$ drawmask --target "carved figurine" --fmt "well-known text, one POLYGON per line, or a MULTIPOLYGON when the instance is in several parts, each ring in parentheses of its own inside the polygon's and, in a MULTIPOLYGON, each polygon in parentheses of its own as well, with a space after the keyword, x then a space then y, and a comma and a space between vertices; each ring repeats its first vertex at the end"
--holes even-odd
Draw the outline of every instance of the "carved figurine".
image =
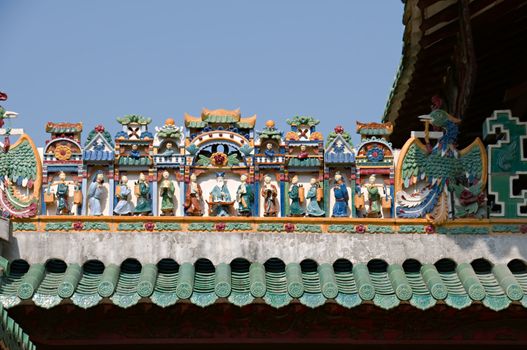
POLYGON ((139 159, 141 155, 140 150, 139 150, 137 145, 135 144, 132 145, 132 150, 130 152, 130 157, 134 159, 139 159))
POLYGON ((66 175, 62 170, 59 174, 59 181, 55 183, 57 184, 56 193, 56 200, 57 204, 56 213, 58 215, 66 215, 70 214, 68 203, 69 191, 69 182, 66 181, 66 175))
POLYGON ((93 181, 90 185, 88 189, 88 203, 91 215, 98 216, 102 216, 101 198, 104 192, 104 176, 102 172, 98 172, 93 181))
POLYGON ((134 214, 139 215, 147 215, 151 214, 152 209, 150 201, 150 189, 144 173, 140 173, 138 183, 137 181, 136 185, 137 204, 134 210, 134 214))
POLYGON ((298 159, 302 160, 307 159, 309 155, 306 149, 306 147, 305 145, 301 145, 300 149, 300 153, 297 156, 298 159))
POLYGON ((166 147, 163 153, 161 154, 164 156, 170 156, 174 155, 175 151, 173 148, 173 144, 171 142, 167 142, 166 147))
POLYGON ((229 216, 230 209, 228 202, 231 202, 231 197, 228 189, 224 179, 224 172, 217 172, 216 175, 216 180, 217 182, 210 193, 211 201, 214 205, 213 213, 217 216, 229 216))
POLYGON ((122 175, 120 183, 116 189, 116 195, 118 202, 114 209, 114 213, 118 215, 131 215, 133 210, 133 206, 129 199, 131 192, 130 188, 128 186, 128 180, 127 176, 122 175))
POLYGON ((381 194, 379 190, 379 185, 375 184, 376 178, 373 173, 369 178, 369 182, 365 186, 368 193, 368 205, 369 203, 368 217, 378 218, 382 216, 381 211, 382 211, 381 202, 381 194))
POLYGON ((187 215, 192 216, 199 216, 203 215, 202 204, 201 206, 202 198, 202 191, 200 186, 197 182, 197 178, 195 174, 190 175, 190 182, 187 187, 184 206, 187 215))
POLYGON ((348 217, 348 204, 349 198, 347 189, 341 174, 338 171, 335 175, 335 183, 333 189, 334 193, 335 201, 333 208, 332 217, 348 217))
POLYGON ((290 200, 291 198, 290 211, 289 216, 303 216, 305 212, 300 203, 301 203, 302 195, 300 189, 301 185, 298 185, 298 176, 295 175, 291 180, 291 186, 288 193, 290 200))
POLYGON ((246 183, 247 179, 247 175, 241 175, 240 179, 241 183, 237 190, 237 194, 236 198, 238 205, 238 211, 240 216, 250 216, 252 211, 252 204, 254 200, 254 195, 251 186, 246 183))
POLYGON ((264 199, 264 217, 276 217, 279 209, 278 207, 277 198, 278 193, 277 188, 274 184, 271 184, 271 178, 269 175, 265 175, 264 180, 264 184, 261 190, 261 195, 264 199))
POLYGON ((273 158, 275 155, 275 151, 273 150, 273 146, 270 142, 266 144, 266 150, 264 152, 265 156, 269 158, 273 158))
POLYGON ((322 198, 322 191, 316 178, 312 178, 310 182, 311 186, 306 196, 306 199, 309 199, 309 203, 307 206, 306 211, 308 216, 320 217, 325 215, 325 211, 321 209, 318 203, 322 198))
POLYGON ((164 170, 162 174, 163 179, 160 186, 161 194, 161 215, 174 215, 174 197, 175 187, 172 181, 169 179, 170 175, 168 171, 164 170))

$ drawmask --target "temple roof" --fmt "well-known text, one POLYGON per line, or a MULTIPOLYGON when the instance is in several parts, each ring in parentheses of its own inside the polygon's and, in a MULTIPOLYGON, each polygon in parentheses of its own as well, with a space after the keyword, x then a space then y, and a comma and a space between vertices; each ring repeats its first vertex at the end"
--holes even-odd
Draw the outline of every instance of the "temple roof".
MULTIPOLYGON (((215 266, 208 259, 198 259, 194 264, 188 263, 179 264, 171 259, 163 259, 156 264, 143 264, 129 257, 118 266, 111 264, 105 266, 101 261, 89 260, 81 266, 77 264, 66 265, 62 260, 51 259, 45 264, 34 264, 30 266, 24 260, 14 260, 0 284, 0 302, 7 308, 17 305, 26 300, 31 300, 39 307, 50 308, 66 300, 82 308, 88 308, 103 302, 110 302, 124 308, 134 305, 143 298, 157 305, 164 307, 186 300, 203 307, 217 302, 228 302, 240 306, 262 301, 276 308, 284 306, 295 300, 309 307, 316 307, 330 301, 349 308, 369 301, 380 308, 390 309, 404 302, 424 310, 441 303, 460 310, 478 302, 496 311, 526 299, 527 289, 527 271, 525 263, 516 259, 506 264, 493 265, 484 259, 457 263, 449 259, 442 259, 433 264, 422 265, 416 260, 408 259, 402 264, 388 264, 383 260, 375 259, 365 263, 352 264, 349 260, 339 259, 332 264, 320 264, 310 259, 287 264, 274 257, 262 264, 238 258, 229 263, 221 263, 215 266)), ((527 308, 525 301, 520 304, 527 308)))
POLYGON ((78 133, 82 132, 83 127, 83 123, 76 123, 60 122, 56 123, 52 122, 48 122, 46 125, 46 132, 51 133, 57 134, 78 133))
POLYGON ((185 126, 191 128, 200 128, 205 127, 208 123, 221 124, 228 124, 235 123, 241 128, 253 128, 256 122, 256 114, 250 117, 244 118, 241 117, 241 113, 239 109, 235 110, 231 110, 221 109, 211 110, 204 108, 201 113, 200 117, 195 117, 190 115, 186 113, 184 114, 185 126))
POLYGON ((377 136, 382 135, 382 136, 391 134, 393 130, 393 125, 391 122, 383 123, 369 122, 371 123, 363 123, 356 121, 357 132, 362 135, 373 135, 377 136))

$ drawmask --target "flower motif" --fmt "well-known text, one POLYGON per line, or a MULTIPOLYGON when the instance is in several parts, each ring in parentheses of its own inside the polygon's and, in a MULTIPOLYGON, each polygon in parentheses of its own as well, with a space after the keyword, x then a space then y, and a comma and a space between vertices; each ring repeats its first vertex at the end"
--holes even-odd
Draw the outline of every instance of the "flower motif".
POLYGON ((367 157, 369 161, 378 162, 383 161, 384 157, 384 151, 380 148, 378 146, 374 146, 367 151, 367 157))
POLYGON ((212 164, 216 166, 223 166, 227 165, 228 159, 228 157, 222 152, 215 152, 217 153, 213 153, 210 158, 212 164))
POLYGON ((155 227, 155 224, 152 222, 145 222, 144 224, 144 228, 148 231, 153 231, 155 227))
POLYGON ((520 226, 520 232, 524 234, 526 234, 527 232, 527 224, 524 224, 520 226))
POLYGON ((104 126, 100 124, 96 126, 94 130, 98 133, 103 133, 105 130, 104 126))
POLYGON ((429 234, 435 233, 435 227, 432 225, 429 225, 425 226, 425 231, 428 235, 429 234))
POLYGON ((71 158, 72 153, 71 148, 67 145, 59 145, 55 148, 54 152, 54 156, 59 160, 67 160, 71 158))
POLYGON ((337 125, 334 129, 335 133, 340 134, 342 134, 344 132, 344 128, 340 125, 337 125))
POLYGON ((216 223, 215 225, 215 229, 218 231, 224 231, 226 227, 226 224, 221 222, 220 223, 216 223))
POLYGON ((355 226, 355 232, 358 233, 365 233, 366 231, 366 227, 362 224, 360 224, 355 226))
POLYGON ((83 230, 84 226, 83 222, 79 221, 77 221, 73 223, 73 229, 77 231, 83 230))
POLYGON ((285 225, 284 223, 284 228, 286 232, 290 233, 295 231, 295 225, 292 223, 286 223, 285 225))

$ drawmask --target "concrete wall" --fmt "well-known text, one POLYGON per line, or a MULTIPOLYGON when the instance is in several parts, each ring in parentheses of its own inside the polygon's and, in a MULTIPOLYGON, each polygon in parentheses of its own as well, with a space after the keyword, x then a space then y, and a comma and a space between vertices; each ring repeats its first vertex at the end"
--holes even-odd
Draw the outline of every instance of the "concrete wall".
POLYGON ((98 259, 106 263, 120 264, 125 258, 135 258, 144 263, 156 263, 163 258, 172 258, 179 262, 194 262, 199 258, 208 258, 215 264, 222 262, 229 262, 236 257, 242 257, 252 261, 264 262, 271 257, 278 257, 287 262, 299 262, 307 258, 315 259, 318 263, 333 262, 339 258, 346 258, 354 262, 366 262, 375 258, 383 259, 390 263, 401 263, 411 257, 423 263, 432 263, 442 258, 451 258, 457 261, 469 262, 478 258, 485 258, 495 263, 506 263, 515 258, 527 260, 527 241, 524 235, 490 235, 486 236, 466 235, 416 234, 307 234, 281 233, 142 233, 52 233, 42 232, 36 233, 16 232, 11 238, 10 242, 3 242, 3 256, 10 260, 21 258, 31 263, 43 262, 51 258, 63 259, 68 263, 82 263, 90 259, 98 259))

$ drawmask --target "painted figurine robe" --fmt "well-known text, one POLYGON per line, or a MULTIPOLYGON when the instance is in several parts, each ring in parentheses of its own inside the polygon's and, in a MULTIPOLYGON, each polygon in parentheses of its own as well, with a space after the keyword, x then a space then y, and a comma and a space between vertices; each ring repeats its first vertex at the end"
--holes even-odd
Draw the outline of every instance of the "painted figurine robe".
POLYGON ((166 169, 162 174, 163 179, 160 184, 161 204, 161 215, 174 215, 174 197, 175 187, 173 183, 169 178, 170 176, 169 172, 166 169))
POLYGON ((62 170, 59 174, 59 181, 52 184, 56 184, 56 194, 55 192, 56 200, 56 215, 66 215, 70 214, 68 202, 69 192, 69 184, 66 180, 66 175, 62 170))
POLYGON ((187 187, 184 206, 186 214, 190 216, 199 216, 203 215, 203 211, 201 203, 202 203, 202 190, 200 186, 197 182, 197 178, 195 174, 190 175, 190 182, 187 187))
POLYGON ((175 150, 173 148, 173 144, 170 142, 168 142, 164 151, 162 154, 164 156, 171 156, 175 154, 175 150))
POLYGON ((216 180, 217 182, 210 194, 213 203, 219 203, 214 205, 213 214, 216 216, 229 216, 229 206, 222 203, 231 202, 231 197, 228 189, 225 183, 224 178, 224 174, 225 173, 221 172, 216 174, 216 180))
POLYGON ((266 150, 264 152, 265 156, 269 158, 273 158, 275 155, 275 150, 274 152, 272 143, 267 143, 266 146, 266 150))
POLYGON ((316 179, 312 177, 311 182, 311 186, 306 196, 309 201, 306 210, 308 216, 316 217, 320 217, 325 215, 325 211, 321 209, 318 203, 320 201, 320 197, 318 195, 319 185, 316 179))
POLYGON ((114 213, 118 215, 131 215, 133 211, 133 206, 129 199, 131 192, 130 188, 128 186, 128 178, 122 175, 120 183, 116 190, 116 195, 118 202, 114 209, 114 213))
POLYGON ((136 188, 137 194, 136 192, 137 198, 137 204, 134 210, 134 214, 141 215, 147 215, 151 214, 152 209, 150 201, 150 189, 144 173, 140 173, 138 182, 136 186, 139 186, 136 188))
POLYGON ((379 186, 375 184, 376 178, 374 174, 369 177, 369 182, 365 186, 368 193, 368 205, 369 203, 368 217, 372 217, 376 218, 381 217, 381 213, 382 209, 381 204, 381 195, 379 190, 379 186))
POLYGON ((347 189, 345 184, 340 173, 335 173, 335 183, 333 188, 335 200, 335 203, 333 207, 332 216, 335 217, 348 217, 348 204, 349 198, 347 189))
POLYGON ((130 157, 134 159, 139 159, 141 155, 141 153, 136 144, 133 144, 132 146, 132 150, 130 152, 130 157))
POLYGON ((298 178, 295 174, 293 177, 291 181, 291 186, 288 194, 291 201, 290 206, 289 216, 303 216, 305 212, 300 203, 301 201, 300 187, 298 184, 298 178))
POLYGON ((246 183, 247 179, 247 175, 241 175, 240 179, 241 183, 237 190, 237 194, 236 198, 238 205, 238 212, 240 216, 250 216, 252 212, 252 204, 254 200, 254 195, 251 186, 246 183))
POLYGON ((264 184, 261 190, 261 195, 264 199, 264 217, 276 217, 279 209, 277 201, 277 197, 278 193, 277 188, 274 184, 271 184, 271 178, 268 174, 264 178, 264 184))
POLYGON ((104 177, 102 173, 97 173, 97 174, 93 181, 90 185, 88 189, 88 203, 91 215, 97 216, 101 216, 102 214, 101 198, 104 192, 104 177))

